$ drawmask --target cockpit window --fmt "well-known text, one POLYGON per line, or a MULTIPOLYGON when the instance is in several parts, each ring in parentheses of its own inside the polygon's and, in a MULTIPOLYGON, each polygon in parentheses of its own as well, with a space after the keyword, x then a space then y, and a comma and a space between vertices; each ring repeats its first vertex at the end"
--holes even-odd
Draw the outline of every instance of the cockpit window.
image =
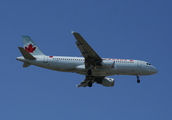
POLYGON ((146 65, 152 65, 150 63, 146 63, 146 65))

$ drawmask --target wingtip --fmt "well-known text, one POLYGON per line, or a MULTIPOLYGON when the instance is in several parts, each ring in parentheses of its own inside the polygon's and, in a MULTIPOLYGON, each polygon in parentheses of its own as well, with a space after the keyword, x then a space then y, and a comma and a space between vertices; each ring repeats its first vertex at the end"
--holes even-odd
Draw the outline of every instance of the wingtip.
POLYGON ((78 32, 72 31, 71 30, 71 34, 77 33, 78 32))
POLYGON ((71 34, 76 33, 73 31, 71 31, 71 34))
POLYGON ((26 35, 22 35, 22 38, 30 38, 30 36, 26 35))

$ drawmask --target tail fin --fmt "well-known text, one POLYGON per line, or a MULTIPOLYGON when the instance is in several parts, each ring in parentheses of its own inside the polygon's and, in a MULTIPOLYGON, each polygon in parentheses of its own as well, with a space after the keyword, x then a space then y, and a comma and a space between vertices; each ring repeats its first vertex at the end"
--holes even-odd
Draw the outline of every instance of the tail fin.
POLYGON ((34 56, 35 55, 44 55, 34 42, 29 36, 22 36, 22 37, 24 44, 24 49, 32 55, 34 56))

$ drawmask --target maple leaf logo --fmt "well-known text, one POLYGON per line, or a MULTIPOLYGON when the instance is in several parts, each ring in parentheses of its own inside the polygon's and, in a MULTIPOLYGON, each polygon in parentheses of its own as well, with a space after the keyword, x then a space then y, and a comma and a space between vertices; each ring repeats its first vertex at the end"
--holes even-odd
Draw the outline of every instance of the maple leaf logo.
POLYGON ((30 44, 26 47, 25 46, 25 50, 30 53, 33 53, 35 50, 37 48, 32 46, 34 45, 30 44))

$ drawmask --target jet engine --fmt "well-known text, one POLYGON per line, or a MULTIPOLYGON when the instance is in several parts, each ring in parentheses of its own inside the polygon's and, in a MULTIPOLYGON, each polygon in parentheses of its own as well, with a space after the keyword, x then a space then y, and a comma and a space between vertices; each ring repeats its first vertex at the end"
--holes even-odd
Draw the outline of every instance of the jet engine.
POLYGON ((103 68, 111 69, 114 68, 115 64, 115 61, 114 61, 108 60, 110 61, 102 61, 101 65, 102 65, 103 68))
POLYGON ((113 87, 115 83, 115 80, 112 78, 104 78, 100 81, 97 81, 98 84, 102 84, 104 86, 109 87, 113 87))

